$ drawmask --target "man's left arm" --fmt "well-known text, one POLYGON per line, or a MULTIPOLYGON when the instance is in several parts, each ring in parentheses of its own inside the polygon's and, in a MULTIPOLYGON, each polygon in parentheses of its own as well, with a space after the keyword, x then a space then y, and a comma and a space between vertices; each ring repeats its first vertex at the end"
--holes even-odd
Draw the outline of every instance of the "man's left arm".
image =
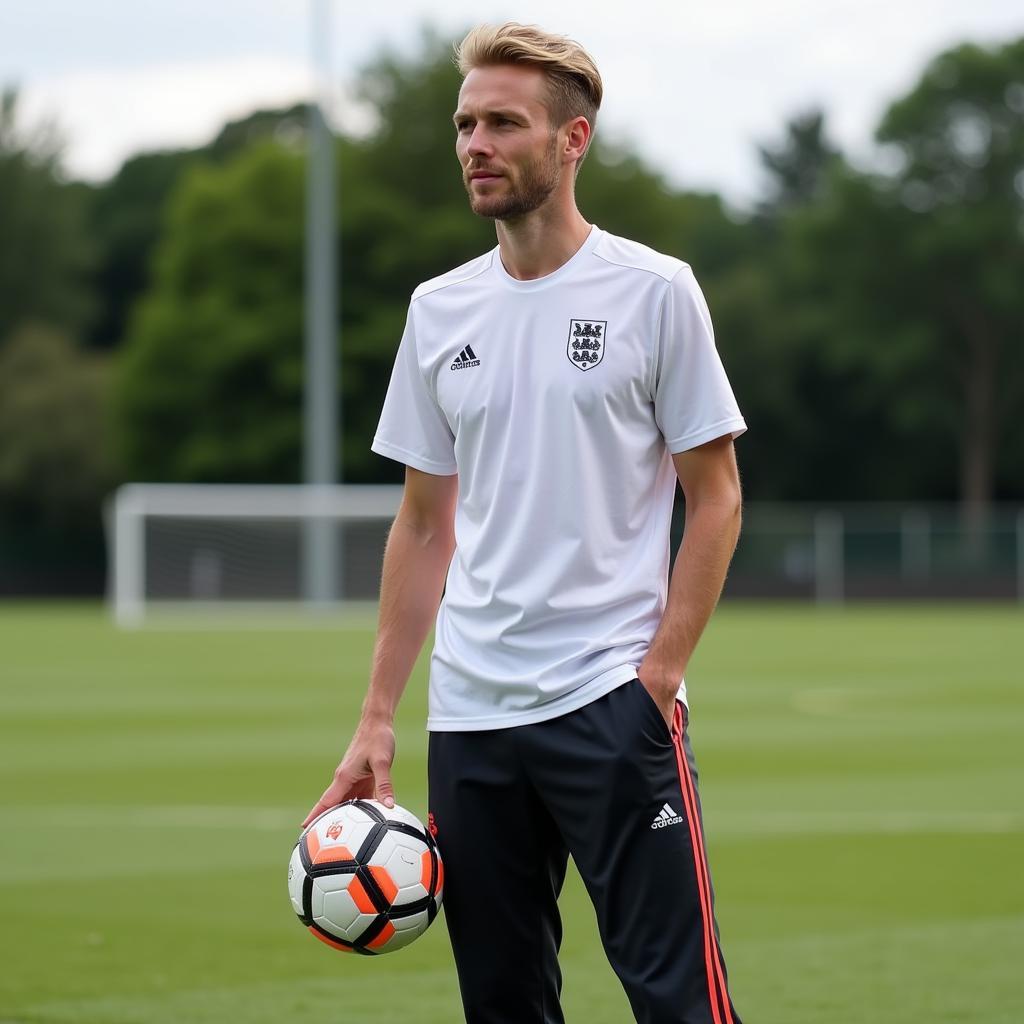
POLYGON ((664 613, 647 653, 638 670, 639 677, 662 711, 670 728, 675 707, 675 697, 695 647, 719 599, 739 534, 741 519, 741 491, 732 438, 727 435, 671 457, 686 500, 684 535, 675 560, 664 613))

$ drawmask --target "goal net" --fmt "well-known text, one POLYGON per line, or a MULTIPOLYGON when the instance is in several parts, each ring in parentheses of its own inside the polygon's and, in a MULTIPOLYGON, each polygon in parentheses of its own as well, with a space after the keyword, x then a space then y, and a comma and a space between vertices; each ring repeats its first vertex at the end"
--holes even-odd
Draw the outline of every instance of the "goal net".
POLYGON ((347 606, 377 602, 385 539, 401 499, 401 485, 163 485, 127 484, 117 490, 107 515, 109 564, 108 593, 115 620, 122 626, 142 625, 154 612, 262 611, 277 615, 282 613, 323 614, 347 606))

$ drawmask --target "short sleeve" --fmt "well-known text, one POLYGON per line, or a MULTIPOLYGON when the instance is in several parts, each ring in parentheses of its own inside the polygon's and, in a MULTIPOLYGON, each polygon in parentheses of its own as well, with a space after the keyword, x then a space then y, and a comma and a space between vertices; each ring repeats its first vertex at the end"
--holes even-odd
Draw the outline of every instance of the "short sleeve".
POLYGON ((670 453, 676 454, 728 434, 735 438, 746 430, 746 424, 740 412, 715 344, 710 313, 700 288, 689 266, 684 265, 670 281, 661 313, 654 361, 652 391, 655 418, 670 453))
POLYGON ((371 446, 372 451, 425 472, 440 475, 452 475, 458 471, 454 451, 455 438, 429 386, 419 362, 412 307, 410 306, 379 421, 371 446))

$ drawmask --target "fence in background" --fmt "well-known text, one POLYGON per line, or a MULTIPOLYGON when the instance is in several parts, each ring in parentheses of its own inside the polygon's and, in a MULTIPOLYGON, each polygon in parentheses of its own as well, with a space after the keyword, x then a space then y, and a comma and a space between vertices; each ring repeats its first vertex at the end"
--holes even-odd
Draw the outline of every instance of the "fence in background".
MULTIPOLYGON (((127 485, 118 491, 108 516, 108 596, 118 622, 136 625, 155 609, 205 610, 214 607, 324 609, 324 604, 305 599, 303 536, 311 523, 332 522, 336 534, 334 576, 336 601, 373 601, 377 598, 384 544, 402 493, 399 486, 217 486, 127 485)), ((957 506, 882 504, 811 505, 752 503, 745 508, 743 531, 726 586, 726 597, 791 598, 836 604, 849 599, 995 599, 1024 601, 1024 507, 995 507, 983 529, 972 534, 964 530, 957 506)), ((674 552, 682 535, 686 512, 678 501, 671 544, 674 552)))
POLYGON ((995 505, 982 529, 967 531, 959 509, 956 505, 880 503, 813 505, 753 503, 745 511, 743 532, 730 573, 726 592, 732 596, 800 597, 833 604, 848 599, 1024 599, 1024 507, 995 505))

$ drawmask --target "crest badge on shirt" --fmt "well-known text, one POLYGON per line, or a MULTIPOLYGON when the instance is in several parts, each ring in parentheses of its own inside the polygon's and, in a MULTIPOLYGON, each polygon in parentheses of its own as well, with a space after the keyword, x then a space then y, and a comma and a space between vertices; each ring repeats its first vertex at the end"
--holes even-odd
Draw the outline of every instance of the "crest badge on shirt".
POLYGON ((597 320, 584 320, 572 319, 570 323, 569 335, 567 345, 567 358, 582 371, 592 368, 602 361, 605 350, 607 330, 607 321, 597 320))

